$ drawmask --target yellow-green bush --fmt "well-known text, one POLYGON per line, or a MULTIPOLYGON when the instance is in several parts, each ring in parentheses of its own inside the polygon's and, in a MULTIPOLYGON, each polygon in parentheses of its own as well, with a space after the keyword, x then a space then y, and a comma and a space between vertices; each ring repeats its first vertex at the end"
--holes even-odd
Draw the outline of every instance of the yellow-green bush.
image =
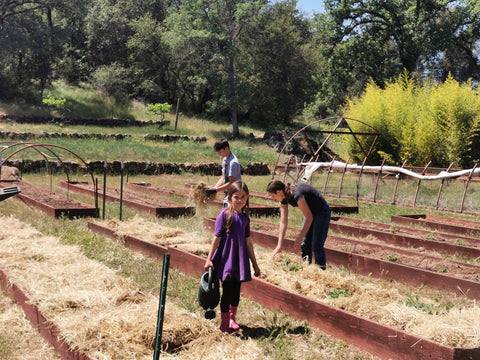
MULTIPOLYGON (((357 99, 349 99, 343 109, 344 116, 358 120, 371 126, 384 135, 379 140, 369 162, 380 162, 383 157, 390 163, 402 163, 406 160, 409 165, 425 166, 430 160, 433 166, 447 166, 454 161, 456 167, 471 166, 480 156, 480 152, 475 145, 480 142, 480 97, 471 82, 460 84, 451 77, 441 84, 429 82, 420 85, 405 73, 394 82, 387 83, 382 90, 373 81, 369 82, 362 96, 357 99)), ((348 155, 355 161, 363 161, 363 153, 353 137, 345 138, 348 155)), ((372 136, 359 138, 363 149, 369 149, 373 140, 372 136)), ((367 131, 366 126, 359 123, 351 123, 353 131, 367 131)))

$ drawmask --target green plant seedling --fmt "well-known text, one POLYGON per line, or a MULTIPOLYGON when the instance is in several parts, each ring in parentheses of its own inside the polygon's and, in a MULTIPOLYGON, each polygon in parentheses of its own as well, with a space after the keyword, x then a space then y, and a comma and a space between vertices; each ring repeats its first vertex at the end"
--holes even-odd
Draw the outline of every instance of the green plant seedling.
POLYGON ((392 254, 391 254, 387 256, 387 260, 392 262, 396 262, 398 259, 397 255, 394 253, 392 254))
POLYGON ((304 268, 301 266, 303 265, 297 264, 293 263, 295 264, 291 264, 289 268, 289 271, 294 272, 296 272, 304 268))
POLYGON ((350 296, 350 295, 346 289, 342 287, 328 291, 328 296, 332 298, 341 298, 350 296))
POLYGON ((399 231, 400 229, 398 225, 391 225, 389 230, 390 230, 391 233, 395 233, 399 231))

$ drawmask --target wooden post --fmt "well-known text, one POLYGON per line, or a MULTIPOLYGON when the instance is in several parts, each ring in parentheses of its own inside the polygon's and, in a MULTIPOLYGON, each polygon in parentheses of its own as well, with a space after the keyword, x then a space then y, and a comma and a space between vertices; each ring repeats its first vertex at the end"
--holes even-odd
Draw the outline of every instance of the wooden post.
MULTIPOLYGON (((397 176, 394 192, 393 195, 392 204, 395 204, 396 200, 396 195, 398 187, 399 180, 400 178, 399 174, 397 174, 398 178, 397 176)), ((404 167, 407 161, 408 160, 405 160, 401 167, 402 168, 404 167)))
MULTIPOLYGON (((421 183, 421 179, 419 179, 417 185, 416 191, 413 203, 413 207, 415 207, 420 185, 421 183)), ((429 161, 423 170, 421 174, 422 175, 424 175, 427 169, 431 162, 432 161, 429 161)))
POLYGON ((473 175, 475 170, 478 165, 478 162, 472 169, 472 170, 469 175, 465 183, 464 191, 463 194, 461 204, 460 213, 462 213, 463 212, 464 202, 466 194, 467 189, 470 181, 473 175))
MULTIPOLYGON (((435 209, 438 210, 439 204, 439 202, 440 198, 444 183, 445 179, 442 179, 439 189, 437 197, 436 205, 435 209)), ((447 169, 446 172, 448 173, 452 167, 454 163, 453 161, 447 169)))
POLYGON ((377 178, 375 186, 373 201, 375 204, 376 200, 376 197, 378 185, 380 177, 382 173, 383 165, 384 167, 385 157, 382 161, 379 172, 377 175, 377 178))

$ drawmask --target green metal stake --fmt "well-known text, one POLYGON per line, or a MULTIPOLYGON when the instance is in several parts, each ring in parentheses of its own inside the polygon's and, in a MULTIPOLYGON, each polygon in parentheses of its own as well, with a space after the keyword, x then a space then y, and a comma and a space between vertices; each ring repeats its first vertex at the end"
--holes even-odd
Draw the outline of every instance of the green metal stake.
POLYGON ((122 155, 121 164, 121 175, 120 194, 120 211, 119 216, 120 222, 122 219, 122 211, 123 195, 123 191, 124 165, 124 155, 122 155))
POLYGON ((105 208, 106 190, 106 183, 107 165, 107 154, 105 154, 104 167, 104 176, 103 193, 103 205, 102 214, 102 218, 105 219, 105 208))
POLYGON ((95 178, 95 185, 94 194, 96 214, 96 218, 97 217, 101 216, 99 214, 98 197, 98 178, 95 178))
POLYGON ((153 357, 154 360, 158 360, 160 355, 160 350, 162 333, 163 329, 163 324, 165 305, 166 291, 167 287, 169 263, 170 255, 165 253, 164 257, 161 287, 158 312, 157 325, 155 340, 154 356, 153 357))

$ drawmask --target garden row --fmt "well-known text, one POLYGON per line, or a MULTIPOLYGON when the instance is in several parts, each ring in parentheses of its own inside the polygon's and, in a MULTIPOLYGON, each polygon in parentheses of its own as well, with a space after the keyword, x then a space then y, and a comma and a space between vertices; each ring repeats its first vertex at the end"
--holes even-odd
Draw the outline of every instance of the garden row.
MULTIPOLYGON (((402 359, 440 358, 445 359, 468 359, 479 354, 478 345, 473 348, 463 349, 458 346, 449 346, 415 336, 399 329, 392 328, 337 308, 328 306, 316 300, 293 293, 260 280, 255 280, 245 290, 248 296, 270 308, 287 312, 296 317, 309 320, 312 325, 380 356, 402 359), (315 316, 311 316, 313 308, 315 316)), ((381 224, 358 223, 352 227, 360 229, 371 226, 369 235, 356 235, 355 241, 347 237, 328 236, 327 256, 331 265, 347 267, 350 272, 402 282, 406 282, 418 286, 428 285, 432 287, 457 293, 457 296, 479 299, 479 282, 468 277, 478 273, 478 265, 471 265, 471 274, 467 276, 445 273, 439 267, 437 271, 420 266, 421 261, 433 263, 434 255, 423 254, 424 260, 414 259, 416 265, 405 263, 401 264, 397 259, 382 260, 383 255, 376 256, 385 245, 374 244, 369 255, 362 254, 361 248, 372 241, 362 241, 368 238, 388 238, 392 231, 387 229, 382 236, 371 231, 373 227, 379 229, 381 224)), ((203 260, 177 249, 161 247, 136 239, 124 237, 125 244, 143 251, 155 257, 168 253, 172 255, 172 265, 185 272, 197 275, 201 272, 203 260)), ((277 230, 273 224, 266 224, 255 220, 252 224, 252 235, 256 244, 268 247, 275 247, 277 230)), ((415 253, 420 251, 411 248, 415 236, 410 236, 409 241, 402 245, 398 243, 393 247, 385 250, 391 254, 405 253, 405 259, 413 258, 415 253)), ((339 218, 332 221, 332 232, 350 231, 352 219, 339 218), (345 228, 341 230, 342 222, 345 228)), ((449 269, 460 268, 469 268, 469 264, 458 262, 450 262, 437 256, 440 262, 447 264, 449 269)), ((424 248, 427 240, 441 244, 442 240, 418 238, 424 248)), ((292 240, 286 240, 285 249, 293 250, 294 245, 292 240)), ((205 219, 205 226, 210 230, 213 226, 213 219, 205 219)), ((97 225, 91 224, 92 228, 104 233, 110 233, 109 229, 98 229, 97 225)), ((471 241, 465 233, 462 241, 471 241)), ((469 251, 475 250, 475 246, 468 246, 469 251)), ((464 245, 458 245, 459 253, 464 245)))

